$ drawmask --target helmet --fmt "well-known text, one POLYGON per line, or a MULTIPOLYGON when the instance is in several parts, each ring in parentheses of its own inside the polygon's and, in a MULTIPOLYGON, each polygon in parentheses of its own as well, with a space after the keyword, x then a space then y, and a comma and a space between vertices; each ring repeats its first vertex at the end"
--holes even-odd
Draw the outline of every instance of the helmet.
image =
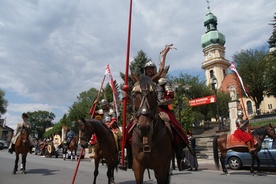
POLYGON ((151 60, 147 62, 144 67, 144 71, 147 67, 153 67, 154 69, 154 75, 157 71, 157 68, 155 64, 154 64, 151 60))
POLYGON ((244 115, 243 112, 243 110, 242 109, 238 109, 238 110, 237 114, 238 118, 242 119, 244 115))
POLYGON ((106 99, 102 99, 100 102, 100 105, 103 106, 108 105, 108 101, 106 99))

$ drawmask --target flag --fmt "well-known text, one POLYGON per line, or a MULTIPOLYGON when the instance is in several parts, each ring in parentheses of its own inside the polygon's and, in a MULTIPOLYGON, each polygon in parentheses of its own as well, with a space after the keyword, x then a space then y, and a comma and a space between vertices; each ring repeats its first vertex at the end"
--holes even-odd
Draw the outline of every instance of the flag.
POLYGON ((112 89, 113 94, 113 98, 114 106, 116 113, 116 117, 118 121, 118 117, 119 113, 118 115, 118 110, 116 98, 116 92, 114 84, 114 82, 111 72, 109 65, 109 63, 106 67, 106 69, 105 74, 108 75, 109 75, 110 79, 109 83, 112 89))
POLYGON ((232 62, 230 66, 230 69, 235 72, 239 80, 243 90, 246 96, 247 98, 248 96, 247 91, 243 83, 242 79, 239 74, 234 64, 234 62, 232 62))

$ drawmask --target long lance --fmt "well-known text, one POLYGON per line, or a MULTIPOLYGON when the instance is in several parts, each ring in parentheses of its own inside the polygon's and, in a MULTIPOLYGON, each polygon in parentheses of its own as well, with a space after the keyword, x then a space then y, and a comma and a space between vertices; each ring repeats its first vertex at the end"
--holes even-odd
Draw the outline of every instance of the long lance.
MULTIPOLYGON (((125 77, 124 84, 122 88, 123 91, 127 94, 128 94, 129 88, 128 82, 129 64, 130 46, 131 28, 132 9, 132 0, 130 0, 129 16, 128 29, 127 49, 126 54, 126 60, 125 77)), ((125 140, 124 142, 126 135, 126 122, 127 104, 127 95, 125 95, 123 99, 124 106, 123 113, 122 135, 122 150, 121 154, 122 162, 122 166, 124 166, 124 156, 125 140)))
POLYGON ((91 118, 95 117, 94 116, 94 115, 98 101, 100 95, 103 85, 103 84, 105 80, 106 75, 105 74, 102 80, 100 88, 98 92, 96 100, 94 102, 91 107, 90 112, 91 118))
MULTIPOLYGON (((246 120, 248 120, 248 118, 247 111, 246 111, 244 102, 243 98, 243 94, 242 90, 241 83, 238 79, 238 77, 237 73, 234 72, 236 77, 236 80, 237 84, 240 84, 238 90, 239 88, 239 94, 241 101, 243 110, 245 117, 246 120)), ((250 124, 249 122, 247 126, 247 130, 250 134, 251 131, 250 128, 251 130, 250 125, 250 124)))

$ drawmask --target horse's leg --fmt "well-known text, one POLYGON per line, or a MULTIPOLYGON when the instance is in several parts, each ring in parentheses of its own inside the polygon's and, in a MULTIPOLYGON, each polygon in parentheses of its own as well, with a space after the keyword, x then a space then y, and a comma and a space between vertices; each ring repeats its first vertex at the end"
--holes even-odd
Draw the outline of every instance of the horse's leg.
POLYGON ((96 179, 98 175, 99 171, 98 172, 99 162, 100 159, 99 158, 95 156, 94 158, 95 166, 94 173, 94 177, 93 184, 96 184, 96 179))
POLYGON ((157 183, 168 184, 170 183, 170 162, 168 165, 163 167, 164 168, 155 168, 154 170, 155 176, 157 180, 157 183))
POLYGON ((16 153, 15 165, 14 166, 13 174, 16 174, 16 172, 18 169, 19 153, 16 153))
POLYGON ((63 152, 63 159, 66 160, 67 155, 67 151, 64 147, 63 152))
POLYGON ((114 169, 112 169, 109 165, 108 168, 106 175, 107 173, 108 180, 108 184, 114 184, 114 169))
POLYGON ((228 174, 228 172, 225 165, 225 159, 227 151, 228 150, 222 150, 221 153, 220 160, 223 171, 225 174, 228 174))
POLYGON ((256 154, 255 158, 257 162, 257 175, 261 176, 259 175, 261 175, 260 164, 260 160, 258 156, 258 152, 256 152, 256 154))
POLYGON ((140 166, 137 160, 135 158, 133 161, 133 168, 135 168, 134 171, 135 178, 136 180, 136 184, 143 184, 143 179, 145 168, 142 164, 140 166))
MULTIPOLYGON (((74 159, 75 157, 76 162, 78 158, 77 155, 77 151, 76 149, 74 153, 75 153, 74 159)), ((78 156, 81 157, 81 155, 78 156)), ((81 158, 80 157, 80 159, 81 159, 81 158)))
POLYGON ((25 174, 26 174, 26 161, 27 153, 23 153, 25 154, 22 154, 22 173, 25 174))

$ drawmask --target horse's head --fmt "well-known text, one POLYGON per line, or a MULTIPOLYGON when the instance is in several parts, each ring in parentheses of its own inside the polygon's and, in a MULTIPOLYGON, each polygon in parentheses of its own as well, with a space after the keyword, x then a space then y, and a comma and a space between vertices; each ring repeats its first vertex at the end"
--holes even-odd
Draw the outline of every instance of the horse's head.
POLYGON ((269 137, 275 141, 276 139, 275 128, 272 127, 270 123, 266 128, 268 137, 269 137))
POLYGON ((143 138, 143 143, 144 145, 148 145, 150 141, 152 133, 153 133, 153 120, 155 119, 157 112, 158 103, 157 98, 157 89, 156 85, 150 78, 146 76, 142 76, 137 82, 138 78, 136 78, 136 82, 132 91, 133 103, 133 110, 134 110, 137 121, 137 127, 140 131, 143 138))
POLYGON ((89 119, 80 118, 82 119, 78 121, 79 123, 80 139, 80 143, 82 147, 88 147, 88 144, 91 138, 91 137, 95 132, 95 131, 93 127, 92 125, 91 127, 91 121, 93 120, 87 120, 89 119))

